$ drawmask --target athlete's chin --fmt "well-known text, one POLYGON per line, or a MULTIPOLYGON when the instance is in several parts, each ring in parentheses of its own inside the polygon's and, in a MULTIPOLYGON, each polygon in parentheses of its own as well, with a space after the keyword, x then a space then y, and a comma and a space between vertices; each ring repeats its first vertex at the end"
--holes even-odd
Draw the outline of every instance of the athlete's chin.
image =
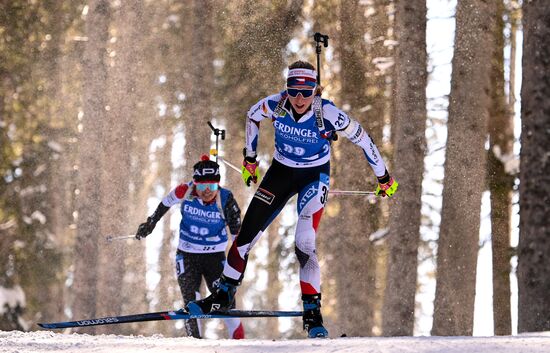
POLYGON ((202 201, 205 202, 210 202, 215 199, 216 194, 211 194, 207 195, 203 194, 201 197, 202 201))
POLYGON ((299 107, 301 106, 296 106, 294 107, 296 112, 299 114, 302 114, 306 112, 308 108, 308 106, 304 105, 303 106, 299 107))

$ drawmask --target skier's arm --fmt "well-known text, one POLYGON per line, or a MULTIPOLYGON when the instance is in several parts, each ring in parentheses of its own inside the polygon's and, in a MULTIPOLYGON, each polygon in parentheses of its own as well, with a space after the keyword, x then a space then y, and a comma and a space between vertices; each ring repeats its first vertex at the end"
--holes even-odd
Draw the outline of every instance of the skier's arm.
POLYGON ((352 142, 362 148, 366 157, 378 180, 378 184, 375 193, 378 196, 391 196, 397 191, 398 184, 390 175, 387 169, 378 149, 368 134, 356 120, 349 118, 349 123, 343 130, 339 131, 352 142))
POLYGON ((367 160, 373 171, 378 178, 384 177, 387 173, 386 167, 378 149, 368 134, 356 120, 349 118, 349 124, 344 129, 339 131, 343 135, 353 143, 361 147, 367 160))
POLYGON ((135 238, 139 240, 146 237, 151 234, 154 229, 156 224, 169 209, 169 207, 165 206, 161 201, 157 208, 152 215, 147 218, 146 222, 140 224, 136 233, 135 238))
POLYGON ((333 130, 349 139, 353 143, 359 146, 363 149, 365 156, 375 175, 380 178, 386 174, 386 167, 378 149, 370 137, 358 122, 349 116, 343 111, 336 107, 331 101, 323 100, 323 117, 325 121, 325 125, 328 131, 333 130))
POLYGON ((157 222, 163 217, 172 205, 176 204, 182 200, 188 188, 188 184, 180 184, 167 195, 163 199, 159 204, 153 214, 147 218, 146 222, 140 224, 136 233, 136 239, 140 239, 146 237, 151 234, 155 227, 157 222))
POLYGON ((244 159, 241 171, 243 180, 248 187, 251 181, 257 183, 259 175, 258 163, 256 159, 260 122, 264 119, 269 117, 273 114, 273 110, 277 103, 281 98, 280 93, 263 99, 258 102, 251 107, 247 114, 245 130, 245 147, 243 151, 244 159))
POLYGON ((241 212, 239 206, 231 192, 229 195, 223 211, 224 213, 226 223, 229 228, 231 235, 234 240, 240 230, 241 224, 241 212))
POLYGON ((391 177, 386 168, 386 166, 378 149, 368 134, 358 122, 339 109, 331 101, 324 101, 323 108, 324 117, 327 121, 327 125, 339 133, 347 138, 353 143, 361 147, 367 160, 378 180, 378 184, 375 193, 376 195, 385 196, 392 196, 397 189, 398 183, 391 177))
POLYGON ((255 158, 257 149, 259 132, 260 122, 267 117, 273 112, 269 109, 268 98, 264 98, 255 104, 251 107, 247 114, 245 126, 245 157, 255 158))

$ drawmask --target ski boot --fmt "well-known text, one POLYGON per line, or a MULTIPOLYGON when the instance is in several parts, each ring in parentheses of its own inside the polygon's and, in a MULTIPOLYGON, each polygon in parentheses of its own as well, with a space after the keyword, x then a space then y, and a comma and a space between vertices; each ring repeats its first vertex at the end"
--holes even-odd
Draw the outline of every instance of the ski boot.
POLYGON ((209 296, 200 300, 189 302, 186 307, 186 309, 190 314, 197 315, 207 314, 214 311, 227 311, 231 309, 234 303, 236 290, 239 283, 237 281, 227 278, 222 275, 213 293, 209 296))
POLYGON ((308 333, 308 338, 328 338, 328 332, 323 325, 323 321, 320 309, 321 307, 321 293, 317 294, 311 295, 302 294, 303 306, 304 309, 303 314, 303 327, 308 333))

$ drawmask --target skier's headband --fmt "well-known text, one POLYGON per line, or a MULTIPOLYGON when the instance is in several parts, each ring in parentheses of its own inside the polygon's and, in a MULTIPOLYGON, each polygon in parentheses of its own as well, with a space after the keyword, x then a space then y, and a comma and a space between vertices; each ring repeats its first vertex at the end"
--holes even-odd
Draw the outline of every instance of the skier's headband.
POLYGON ((316 87, 316 78, 317 74, 315 70, 300 68, 292 69, 288 70, 287 83, 287 87, 300 86, 305 86, 316 87))

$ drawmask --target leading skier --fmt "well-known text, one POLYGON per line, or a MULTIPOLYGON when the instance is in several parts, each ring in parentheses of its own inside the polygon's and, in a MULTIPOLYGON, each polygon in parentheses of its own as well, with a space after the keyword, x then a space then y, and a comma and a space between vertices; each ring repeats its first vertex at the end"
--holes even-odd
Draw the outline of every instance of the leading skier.
POLYGON ((251 181, 257 183, 259 179, 257 148, 260 122, 265 119, 271 120, 275 130, 275 149, 273 161, 247 209, 239 235, 233 242, 217 288, 209 297, 188 303, 187 308, 191 314, 200 314, 231 308, 237 288, 243 277, 249 253, 264 231, 292 196, 298 194, 297 204, 298 218, 295 235, 295 250, 300 266, 300 284, 303 303, 303 326, 309 337, 328 337, 321 314, 321 297, 320 270, 315 243, 318 226, 328 197, 329 185, 331 140, 336 131, 361 148, 378 181, 376 195, 391 197, 396 192, 398 184, 389 174, 378 150, 370 137, 360 124, 328 100, 321 98, 315 69, 309 62, 297 61, 289 66, 285 91, 262 99, 250 108, 246 120, 246 137, 242 170, 243 181, 249 186, 251 181))

